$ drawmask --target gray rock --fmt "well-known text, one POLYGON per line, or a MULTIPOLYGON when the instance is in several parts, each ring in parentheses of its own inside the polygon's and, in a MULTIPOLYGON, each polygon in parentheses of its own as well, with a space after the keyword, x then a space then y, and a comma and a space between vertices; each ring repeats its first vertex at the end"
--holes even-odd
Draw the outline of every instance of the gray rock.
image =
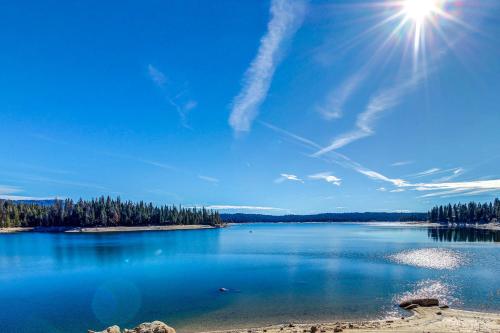
POLYGON ((160 321, 155 321, 151 323, 145 323, 141 324, 133 329, 125 329, 124 333, 176 333, 175 329, 171 327, 160 321))
POLYGON ((88 333, 121 333, 120 327, 115 325, 110 327, 102 331, 96 331, 88 330, 88 333))
POLYGON ((416 304, 411 304, 403 308, 406 310, 409 310, 417 308, 419 306, 416 304))
POLYGON ((403 308, 404 308, 412 304, 415 304, 423 307, 438 306, 439 306, 439 300, 434 298, 423 298, 421 299, 413 299, 402 302, 398 305, 403 308))

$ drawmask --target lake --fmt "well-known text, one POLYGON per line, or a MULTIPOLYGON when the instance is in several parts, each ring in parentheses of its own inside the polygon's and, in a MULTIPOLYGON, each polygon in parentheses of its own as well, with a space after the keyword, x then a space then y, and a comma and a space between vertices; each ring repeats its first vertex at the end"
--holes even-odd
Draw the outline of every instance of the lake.
POLYGON ((162 320, 182 332, 265 325, 294 321, 331 321, 337 319, 372 319, 401 314, 395 303, 407 296, 436 296, 446 303, 458 308, 498 312, 500 308, 500 233, 484 230, 414 227, 408 227, 397 224, 311 223, 307 224, 245 224, 221 229, 163 232, 146 232, 99 234, 58 234, 24 233, 0 235, 0 331, 21 333, 44 332, 85 332, 89 329, 102 329, 113 324, 129 328, 145 321, 162 320), (219 292, 222 287, 229 291, 219 292))

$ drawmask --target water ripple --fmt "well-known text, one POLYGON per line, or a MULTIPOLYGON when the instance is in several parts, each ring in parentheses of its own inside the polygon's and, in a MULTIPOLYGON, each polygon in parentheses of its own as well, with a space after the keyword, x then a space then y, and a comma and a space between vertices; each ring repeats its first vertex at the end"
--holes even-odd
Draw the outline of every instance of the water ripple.
POLYGON ((402 264, 420 267, 443 270, 446 269, 454 269, 464 264, 465 258, 458 252, 446 249, 432 248, 425 248, 427 249, 408 250, 394 254, 389 256, 389 259, 397 263, 402 264))

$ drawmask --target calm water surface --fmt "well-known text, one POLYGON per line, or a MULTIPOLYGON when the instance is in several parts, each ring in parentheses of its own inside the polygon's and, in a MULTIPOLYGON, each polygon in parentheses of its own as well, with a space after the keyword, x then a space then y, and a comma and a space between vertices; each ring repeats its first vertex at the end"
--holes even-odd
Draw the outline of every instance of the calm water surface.
POLYGON ((460 308, 500 312, 500 234, 496 232, 361 224, 249 224, 214 230, 101 234, 36 234, 32 233, 0 235, 0 332, 86 332, 88 328, 102 329, 112 324, 129 327, 144 321, 162 320, 184 332, 297 321, 373 318, 396 314, 395 302, 410 295, 437 296, 443 301, 460 308), (230 289, 227 293, 218 292, 221 287, 230 289))

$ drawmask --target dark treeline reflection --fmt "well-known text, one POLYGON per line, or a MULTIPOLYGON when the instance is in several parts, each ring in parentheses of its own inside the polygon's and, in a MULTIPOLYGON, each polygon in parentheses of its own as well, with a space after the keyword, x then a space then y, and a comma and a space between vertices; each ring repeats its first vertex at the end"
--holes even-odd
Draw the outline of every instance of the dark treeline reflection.
POLYGON ((201 232, 196 230, 177 232, 147 232, 100 234, 58 234, 32 233, 14 234, 3 237, 0 247, 0 267, 16 267, 20 264, 19 257, 26 256, 33 258, 38 258, 40 266, 47 265, 53 269, 64 268, 79 268, 96 265, 101 268, 112 266, 120 266, 151 261, 162 262, 167 262, 184 255, 202 254, 206 252, 214 254, 219 252, 220 242, 219 237, 220 229, 212 229, 201 232))
POLYGON ((491 230, 474 228, 469 228, 459 227, 455 228, 445 227, 428 227, 428 237, 436 241, 445 242, 500 242, 500 231, 491 230))

